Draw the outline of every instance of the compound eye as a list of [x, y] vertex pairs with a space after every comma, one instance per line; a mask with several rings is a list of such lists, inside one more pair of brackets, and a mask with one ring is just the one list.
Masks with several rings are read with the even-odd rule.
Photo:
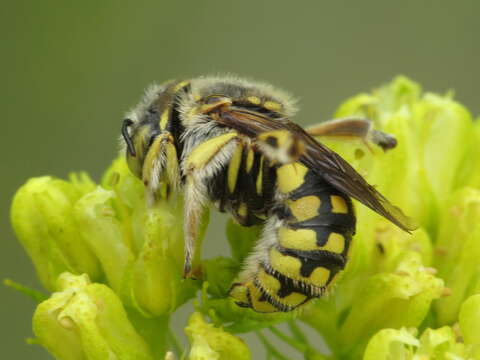
[[152, 106], [148, 108], [145, 115], [145, 121], [153, 123], [155, 123], [158, 121], [159, 117], [159, 109], [156, 107], [155, 107]]
[[121, 133], [126, 143], [128, 152], [129, 152], [132, 157], [135, 157], [136, 155], [135, 147], [134, 146], [131, 137], [129, 133], [128, 128], [134, 124], [133, 120], [126, 118], [123, 122]]

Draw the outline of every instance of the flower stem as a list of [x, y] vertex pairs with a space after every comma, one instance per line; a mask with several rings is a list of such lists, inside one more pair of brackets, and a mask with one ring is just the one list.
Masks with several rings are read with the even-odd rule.
[[294, 348], [305, 355], [305, 358], [308, 359], [312, 356], [314, 356], [316, 360], [320, 358], [325, 359], [329, 358], [311, 347], [306, 338], [297, 327], [297, 332], [298, 330], [297, 336], [299, 336], [303, 339], [301, 340], [294, 339], [286, 335], [282, 332], [276, 328], [270, 325], [269, 330], [280, 339]]
[[4, 282], [4, 285], [13, 289], [28, 296], [34, 300], [35, 302], [39, 303], [47, 299], [48, 298], [46, 295], [39, 291], [29, 288], [10, 279], [4, 279], [3, 284]]
[[174, 352], [176, 353], [178, 357], [181, 357], [184, 352], [181, 345], [177, 338], [175, 334], [170, 327], [167, 334], [167, 339], [169, 344]]
[[289, 320], [287, 323], [292, 334], [298, 341], [308, 344], [308, 340], [302, 331], [294, 320]]
[[279, 352], [275, 349], [275, 348], [263, 334], [261, 331], [256, 331], [256, 335], [257, 335], [259, 339], [265, 347], [267, 351], [267, 358], [270, 358], [275, 357], [276, 359], [283, 360], [288, 360], [288, 358], [284, 356]]

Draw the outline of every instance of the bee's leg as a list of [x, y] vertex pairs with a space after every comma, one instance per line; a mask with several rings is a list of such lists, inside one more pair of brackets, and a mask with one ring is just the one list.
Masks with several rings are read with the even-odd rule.
[[237, 133], [230, 132], [225, 134], [212, 138], [202, 143], [195, 148], [182, 163], [183, 171], [186, 177], [185, 182], [184, 202], [185, 206], [184, 214], [185, 252], [184, 277], [192, 277], [192, 264], [195, 248], [195, 243], [197, 239], [203, 210], [208, 197], [208, 187], [209, 183], [216, 174], [224, 168], [229, 161], [237, 145]]
[[315, 136], [350, 137], [361, 138], [368, 146], [368, 142], [372, 142], [380, 147], [385, 151], [394, 148], [397, 143], [396, 139], [391, 135], [374, 129], [371, 121], [367, 119], [357, 118], [345, 118], [329, 120], [305, 129], [310, 135]]
[[269, 160], [277, 163], [284, 164], [291, 163], [297, 160], [305, 151], [305, 146], [302, 140], [301, 140], [290, 131], [284, 130], [274, 130], [261, 133], [255, 140], [255, 144]]
[[[142, 171], [142, 179], [146, 187], [146, 197], [147, 201], [150, 205], [154, 202], [156, 194], [158, 195], [161, 181], [165, 180], [174, 192], [178, 188], [180, 181], [180, 174], [176, 150], [173, 137], [169, 132], [163, 132], [154, 139], [144, 160]], [[169, 194], [163, 194], [166, 196]]]

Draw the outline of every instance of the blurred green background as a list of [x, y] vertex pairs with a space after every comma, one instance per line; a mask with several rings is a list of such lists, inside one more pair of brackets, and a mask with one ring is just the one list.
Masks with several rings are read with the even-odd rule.
[[[480, 36], [480, 2], [472, 0], [446, 1], [277, 1], [95, 1], [3, 0], [0, 18], [2, 86], [0, 100], [3, 117], [0, 143], [2, 158], [0, 202], [1, 251], [0, 277], [7, 277], [39, 289], [32, 265], [13, 235], [9, 223], [9, 206], [14, 191], [30, 177], [48, 174], [65, 177], [70, 170], [88, 170], [96, 179], [116, 154], [119, 129], [123, 113], [136, 103], [145, 87], [155, 81], [213, 73], [229, 72], [267, 81], [284, 88], [300, 98], [301, 111], [297, 119], [302, 125], [328, 119], [338, 104], [349, 96], [389, 81], [395, 74], [404, 74], [421, 83], [425, 89], [441, 92], [454, 89], [458, 100], [463, 103], [476, 115], [480, 113], [479, 91]], [[3, 359], [50, 359], [49, 355], [39, 347], [25, 345], [25, 338], [32, 336], [30, 326], [34, 305], [29, 299], [1, 286], [0, 331]], [[221, 226], [211, 228], [204, 246], [207, 254], [228, 253]]]

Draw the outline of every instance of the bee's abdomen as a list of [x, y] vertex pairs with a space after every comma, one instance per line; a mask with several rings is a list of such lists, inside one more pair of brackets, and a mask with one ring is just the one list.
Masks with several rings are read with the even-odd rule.
[[336, 190], [318, 175], [300, 163], [294, 163], [277, 168], [278, 184], [278, 197], [282, 199], [272, 212], [276, 225], [267, 230], [273, 232], [269, 236], [276, 239], [266, 254], [253, 283], [263, 297], [255, 300], [264, 300], [279, 311], [290, 311], [312, 298], [321, 296], [335, 280], [336, 276], [346, 265], [348, 251], [355, 228], [355, 219], [353, 206], [350, 199]]

